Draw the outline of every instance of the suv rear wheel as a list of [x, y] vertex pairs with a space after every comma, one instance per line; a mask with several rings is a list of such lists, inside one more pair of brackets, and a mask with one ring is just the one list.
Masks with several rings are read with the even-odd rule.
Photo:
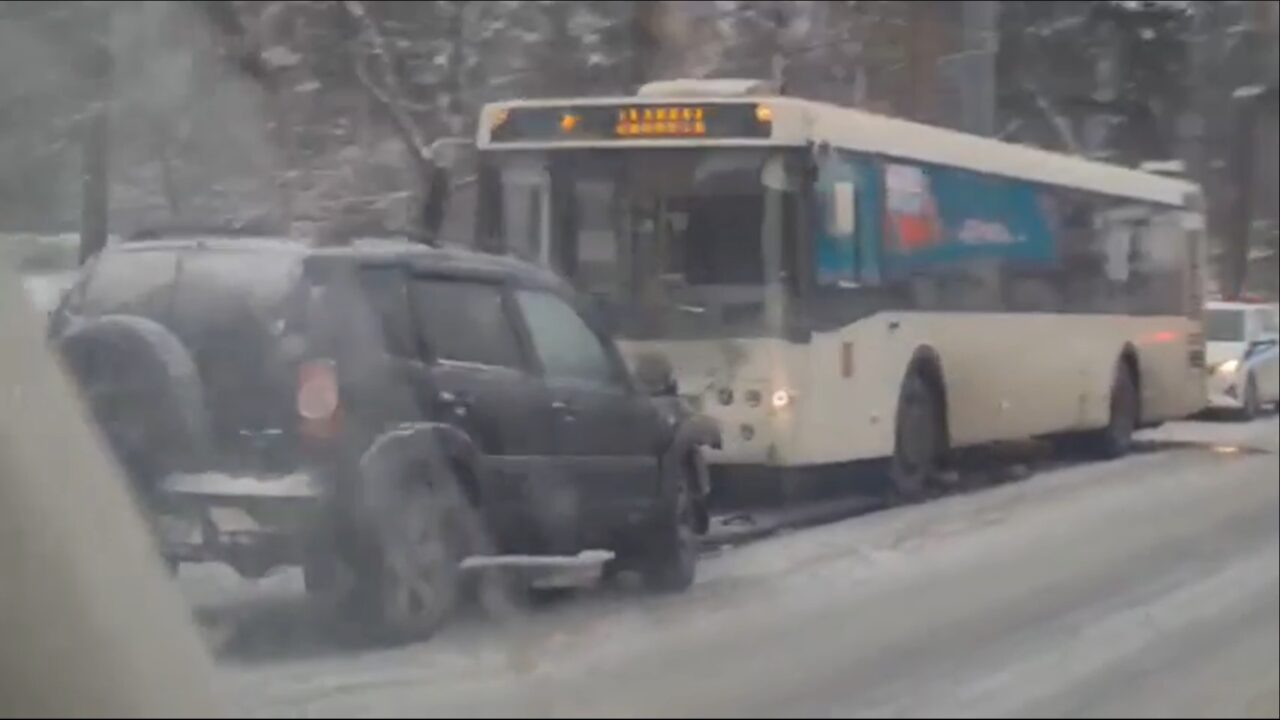
[[458, 522], [458, 513], [449, 504], [457, 499], [445, 487], [447, 479], [427, 483], [416, 477], [402, 483], [381, 524], [376, 544], [367, 563], [354, 563], [350, 570], [354, 576], [355, 612], [372, 640], [391, 643], [426, 639], [437, 631], [452, 615], [460, 596], [460, 563], [464, 556], [464, 537]]

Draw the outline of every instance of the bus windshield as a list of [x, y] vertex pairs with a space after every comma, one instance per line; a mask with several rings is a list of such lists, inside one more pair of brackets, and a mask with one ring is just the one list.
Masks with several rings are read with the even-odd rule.
[[765, 335], [778, 333], [786, 297], [782, 286], [794, 241], [799, 171], [790, 156], [760, 149], [705, 149], [573, 150], [491, 153], [485, 165], [486, 183], [482, 203], [482, 232], [516, 255], [553, 266], [605, 306], [623, 337], [650, 338]]

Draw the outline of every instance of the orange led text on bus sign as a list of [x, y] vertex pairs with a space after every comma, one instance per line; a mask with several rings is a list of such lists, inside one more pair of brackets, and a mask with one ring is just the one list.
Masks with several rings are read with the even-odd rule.
[[703, 107], [676, 107], [650, 106], [641, 108], [626, 108], [618, 110], [615, 128], [616, 135], [620, 137], [688, 136], [693, 137], [706, 135], [706, 127]]

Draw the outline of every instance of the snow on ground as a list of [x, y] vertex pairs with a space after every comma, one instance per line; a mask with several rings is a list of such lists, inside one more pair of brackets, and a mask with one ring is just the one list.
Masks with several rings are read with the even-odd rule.
[[[1151, 435], [1184, 443], [1117, 461], [1071, 465], [1001, 486], [780, 535], [705, 557], [697, 585], [686, 595], [653, 598], [625, 588], [606, 587], [545, 610], [493, 618], [472, 612], [426, 644], [361, 652], [343, 650], [302, 631], [306, 606], [289, 574], [264, 581], [267, 590], [248, 601], [256, 586], [238, 580], [236, 608], [260, 624], [261, 646], [227, 650], [223, 681], [236, 711], [254, 714], [528, 715], [633, 714], [982, 714], [1172, 714], [1276, 714], [1277, 575], [1280, 564], [1275, 418], [1250, 423], [1173, 423]], [[204, 568], [189, 568], [182, 579], [189, 594], [227, 588]], [[1266, 449], [1225, 453], [1214, 446]]]
[[22, 279], [24, 288], [34, 307], [38, 310], [46, 313], [51, 311], [56, 307], [62, 296], [75, 280], [75, 272], [56, 272], [24, 275]]

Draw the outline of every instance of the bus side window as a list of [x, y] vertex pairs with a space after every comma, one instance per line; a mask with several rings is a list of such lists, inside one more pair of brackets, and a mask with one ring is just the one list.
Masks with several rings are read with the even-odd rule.
[[1203, 218], [1197, 214], [1184, 217], [1186, 249], [1188, 256], [1188, 266], [1186, 271], [1185, 280], [1187, 290], [1183, 314], [1192, 319], [1199, 319], [1203, 316], [1204, 293], [1204, 272], [1206, 255], [1205, 238], [1203, 230]]
[[1105, 278], [1108, 256], [1105, 234], [1099, 231], [1093, 202], [1082, 194], [1061, 190], [1058, 198], [1061, 216], [1058, 241], [1066, 300], [1066, 311], [1076, 313], [1104, 312], [1110, 302], [1111, 291]]
[[1136, 276], [1131, 299], [1132, 309], [1141, 314], [1175, 316], [1184, 315], [1185, 299], [1188, 294], [1186, 270], [1190, 263], [1189, 246], [1179, 211], [1149, 208], [1149, 220], [1138, 237], [1140, 241], [1135, 269]]
[[816, 179], [815, 198], [818, 206], [814, 214], [818, 221], [814, 225], [814, 244], [816, 248], [814, 255], [816, 281], [819, 286], [837, 286], [856, 283], [856, 248], [853, 227], [842, 227], [841, 219], [846, 219], [853, 214], [839, 207], [839, 202], [851, 200], [853, 175], [852, 170], [844, 163], [835, 150], [828, 147], [818, 151], [818, 174]]
[[1112, 302], [1103, 310], [1138, 315], [1182, 315], [1186, 313], [1187, 283], [1187, 268], [1191, 264], [1190, 247], [1179, 211], [1165, 210], [1147, 204], [1128, 202], [1112, 206], [1101, 214], [1108, 255], [1107, 277], [1111, 284]]
[[875, 283], [878, 279], [876, 255], [868, 244], [875, 234], [872, 227], [874, 215], [870, 210], [873, 174], [867, 161], [836, 150], [827, 150], [819, 154], [815, 193], [814, 253], [813, 260], [817, 286], [854, 288], [863, 283]]

